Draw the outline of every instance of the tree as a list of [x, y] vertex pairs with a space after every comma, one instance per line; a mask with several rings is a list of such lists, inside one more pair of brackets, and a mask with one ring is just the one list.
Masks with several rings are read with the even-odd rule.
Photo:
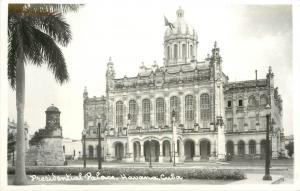
[[288, 154], [291, 158], [293, 156], [294, 152], [294, 143], [295, 142], [291, 141], [286, 145], [286, 149], [288, 150]]
[[81, 5], [53, 4], [9, 4], [8, 9], [8, 78], [11, 88], [16, 91], [17, 123], [17, 131], [16, 154], [17, 152], [15, 175], [13, 184], [18, 185], [22, 185], [27, 183], [26, 179], [25, 164], [25, 145], [24, 122], [25, 90], [25, 64], [32, 64], [40, 67], [43, 64], [47, 64], [48, 68], [54, 75], [56, 80], [61, 84], [68, 81], [69, 77], [65, 60], [62, 51], [58, 45], [67, 46], [71, 40], [72, 35], [69, 24], [65, 20], [63, 14], [67, 12], [76, 12]]

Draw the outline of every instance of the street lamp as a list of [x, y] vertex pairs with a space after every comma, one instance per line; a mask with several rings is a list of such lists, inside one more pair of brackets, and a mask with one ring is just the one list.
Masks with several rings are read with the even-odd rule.
[[86, 129], [83, 129], [82, 133], [83, 143], [83, 168], [86, 168]]
[[176, 133], [174, 124], [175, 122], [175, 116], [176, 114], [174, 109], [173, 108], [172, 115], [172, 123], [173, 137], [172, 136], [173, 140], [172, 142], [173, 148], [173, 166], [176, 166], [175, 161], [175, 151], [176, 141], [175, 143], [176, 139], [175, 140]]
[[267, 123], [266, 132], [266, 149], [265, 166], [265, 174], [263, 178], [263, 180], [272, 180], [272, 178], [270, 174], [270, 140], [269, 136], [270, 126], [270, 121], [271, 115], [270, 111], [270, 107], [269, 103], [266, 107], [266, 109], [268, 113], [266, 116]]

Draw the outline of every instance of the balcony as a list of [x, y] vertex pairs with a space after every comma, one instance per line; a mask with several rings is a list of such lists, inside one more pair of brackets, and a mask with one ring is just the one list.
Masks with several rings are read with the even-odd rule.
[[147, 128], [145, 129], [139, 128], [135, 129], [130, 129], [128, 130], [128, 134], [137, 134], [152, 133], [157, 133], [168, 132], [172, 132], [172, 128]]

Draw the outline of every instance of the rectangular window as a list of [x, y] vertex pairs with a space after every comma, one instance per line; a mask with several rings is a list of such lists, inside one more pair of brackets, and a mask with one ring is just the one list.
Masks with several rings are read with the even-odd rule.
[[238, 106], [243, 106], [243, 100], [241, 99], [237, 101], [239, 102]]
[[230, 108], [232, 107], [232, 103], [230, 99], [227, 103], [227, 107]]

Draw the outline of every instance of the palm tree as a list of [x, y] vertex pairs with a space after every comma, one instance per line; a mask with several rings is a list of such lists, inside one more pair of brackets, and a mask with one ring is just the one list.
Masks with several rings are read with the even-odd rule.
[[10, 4], [8, 8], [8, 79], [12, 89], [16, 90], [17, 124], [17, 141], [16, 146], [17, 156], [16, 161], [15, 176], [13, 184], [18, 185], [23, 185], [27, 183], [25, 168], [25, 147], [24, 122], [25, 90], [25, 64], [32, 64], [40, 67], [43, 64], [47, 64], [48, 68], [54, 75], [56, 80], [61, 84], [68, 81], [69, 77], [63, 53], [58, 45], [67, 46], [71, 39], [71, 32], [69, 24], [65, 20], [62, 13], [71, 12], [76, 12], [81, 5], [51, 4]]

